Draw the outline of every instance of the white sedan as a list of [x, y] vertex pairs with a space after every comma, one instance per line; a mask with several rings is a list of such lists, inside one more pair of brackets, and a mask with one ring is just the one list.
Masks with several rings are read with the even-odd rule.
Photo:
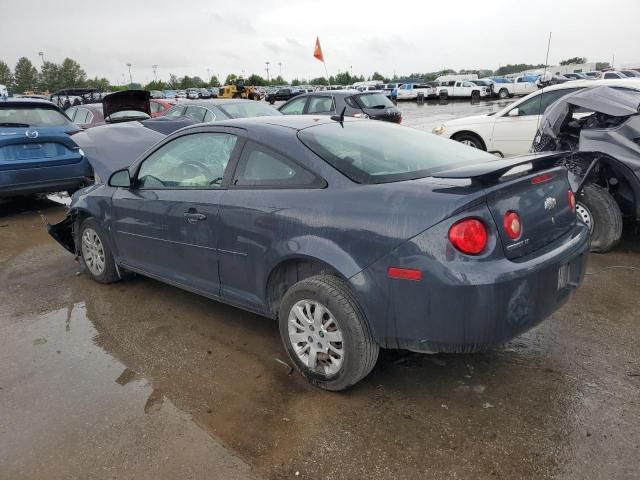
[[529, 152], [543, 114], [547, 107], [563, 96], [579, 89], [604, 85], [608, 86], [640, 90], [640, 78], [628, 78], [612, 80], [591, 80], [573, 81], [541, 89], [514, 102], [500, 111], [485, 115], [461, 118], [444, 123], [432, 130], [435, 134], [461, 142], [473, 147], [488, 151], [504, 157], [524, 154]]

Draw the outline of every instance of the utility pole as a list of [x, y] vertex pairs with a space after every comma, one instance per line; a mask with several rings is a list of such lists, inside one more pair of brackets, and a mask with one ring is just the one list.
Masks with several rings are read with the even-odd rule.
[[130, 63], [126, 63], [126, 65], [128, 68], [130, 80], [130, 84], [134, 83], [133, 82], [132, 79], [132, 74], [131, 70], [132, 64]]
[[154, 65], [152, 65], [152, 67], [154, 75], [154, 79], [157, 84], [157, 71], [158, 65], [156, 64]]
[[611, 67], [612, 69], [616, 67], [614, 67], [615, 59], [615, 54], [613, 54], [612, 58]]
[[266, 66], [267, 80], [267, 82], [269, 82], [269, 66], [270, 62], [268, 61], [265, 62]]
[[282, 62], [278, 62], [279, 68], [279, 76], [282, 76]]
[[44, 54], [45, 53], [41, 51], [37, 54], [41, 57], [43, 65], [44, 65], [45, 61]]

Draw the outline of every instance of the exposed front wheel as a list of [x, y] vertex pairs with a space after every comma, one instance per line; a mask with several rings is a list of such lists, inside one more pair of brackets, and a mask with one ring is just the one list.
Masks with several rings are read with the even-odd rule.
[[363, 314], [348, 285], [338, 278], [326, 275], [318, 275], [298, 282], [289, 289], [282, 300], [279, 312], [279, 326], [281, 338], [287, 352], [296, 369], [312, 383], [327, 390], [343, 390], [356, 383], [366, 376], [373, 368], [378, 357], [379, 349], [370, 332]]
[[82, 222], [79, 230], [78, 237], [80, 244], [79, 252], [82, 264], [89, 275], [95, 280], [101, 283], [111, 283], [119, 280], [119, 278], [114, 259], [110, 248], [101, 229], [97, 223], [93, 218], [88, 218]]
[[466, 133], [463, 133], [452, 137], [452, 139], [471, 147], [476, 148], [482, 150], [486, 150], [486, 149], [482, 141], [475, 135]]
[[509, 93], [507, 89], [503, 88], [501, 89], [500, 89], [498, 93], [498, 97], [501, 99], [505, 99], [509, 97]]
[[621, 238], [623, 225], [621, 212], [615, 200], [608, 191], [596, 185], [588, 184], [583, 189], [577, 200], [576, 207], [576, 213], [581, 220], [590, 228], [591, 234], [591, 251], [603, 253], [607, 252], [613, 248]]

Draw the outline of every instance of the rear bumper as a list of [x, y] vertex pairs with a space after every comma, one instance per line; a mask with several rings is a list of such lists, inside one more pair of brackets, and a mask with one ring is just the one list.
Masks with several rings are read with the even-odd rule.
[[[481, 263], [463, 262], [437, 263], [433, 257], [427, 257], [421, 269], [424, 273], [422, 282], [386, 279], [386, 269], [389, 264], [389, 259], [364, 271], [352, 278], [352, 286], [359, 293], [365, 312], [379, 343], [388, 348], [400, 348], [423, 352], [449, 352], [462, 353], [486, 350], [501, 344], [539, 324], [569, 300], [583, 280], [589, 248], [589, 232], [586, 226], [579, 224], [573, 230], [535, 254], [535, 258], [514, 262], [503, 258]], [[402, 248], [415, 257], [415, 243], [410, 242]]]
[[75, 189], [91, 183], [93, 175], [93, 171], [86, 159], [82, 159], [76, 163], [57, 166], [0, 171], [0, 197], [45, 193]]

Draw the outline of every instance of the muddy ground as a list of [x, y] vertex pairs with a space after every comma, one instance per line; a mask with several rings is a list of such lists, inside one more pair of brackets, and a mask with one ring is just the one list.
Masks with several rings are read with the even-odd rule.
[[0, 203], [0, 479], [178, 478], [485, 479], [630, 479], [639, 477], [640, 430], [640, 236], [629, 229], [614, 253], [591, 256], [586, 281], [573, 300], [540, 326], [494, 352], [472, 355], [421, 355], [404, 352], [383, 352], [374, 372], [356, 387], [344, 393], [327, 393], [314, 388], [282, 364], [287, 360], [274, 322], [142, 277], [106, 286], [95, 283], [79, 271], [77, 262], [47, 235], [38, 212], [56, 221], [64, 216], [65, 208], [49, 200]]

